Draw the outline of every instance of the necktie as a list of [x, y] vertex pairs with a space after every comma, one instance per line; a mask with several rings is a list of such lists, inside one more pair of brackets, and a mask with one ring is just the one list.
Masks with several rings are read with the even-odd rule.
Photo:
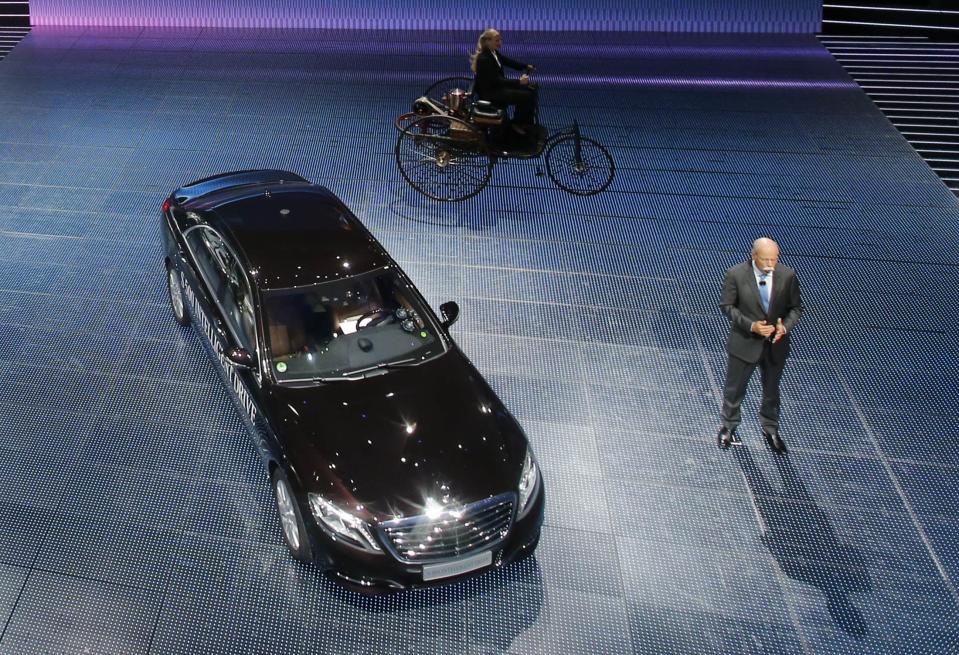
[[764, 311], [768, 313], [769, 309], [770, 290], [770, 286], [767, 273], [760, 276], [760, 283], [759, 290], [762, 304]]

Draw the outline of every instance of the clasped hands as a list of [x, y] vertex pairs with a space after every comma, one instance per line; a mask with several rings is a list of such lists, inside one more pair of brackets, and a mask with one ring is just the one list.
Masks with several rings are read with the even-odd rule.
[[751, 331], [765, 338], [772, 337], [772, 343], [775, 343], [782, 339], [786, 332], [782, 318], [778, 318], [776, 325], [771, 325], [764, 319], [760, 321], [754, 321], [751, 325]]

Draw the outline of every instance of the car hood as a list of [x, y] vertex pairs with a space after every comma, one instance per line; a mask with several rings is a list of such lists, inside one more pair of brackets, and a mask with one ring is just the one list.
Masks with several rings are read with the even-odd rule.
[[273, 424], [295, 474], [306, 491], [318, 492], [344, 507], [362, 506], [376, 520], [423, 514], [428, 499], [453, 507], [516, 489], [527, 445], [522, 430], [467, 358], [455, 348], [441, 356], [418, 365], [377, 374], [361, 380], [333, 382], [305, 388], [275, 387], [271, 395]]

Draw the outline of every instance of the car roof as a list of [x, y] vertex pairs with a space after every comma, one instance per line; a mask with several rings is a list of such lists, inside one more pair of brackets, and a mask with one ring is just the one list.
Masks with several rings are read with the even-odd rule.
[[212, 226], [222, 230], [242, 252], [258, 287], [262, 289], [290, 288], [343, 278], [380, 268], [392, 263], [387, 253], [360, 222], [333, 193], [324, 187], [304, 182], [271, 182], [217, 190], [184, 203], [183, 208], [203, 214]]

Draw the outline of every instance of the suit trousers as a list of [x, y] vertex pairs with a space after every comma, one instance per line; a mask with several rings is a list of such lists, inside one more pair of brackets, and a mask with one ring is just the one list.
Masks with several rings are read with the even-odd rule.
[[750, 378], [757, 367], [761, 370], [762, 396], [760, 411], [760, 421], [766, 432], [778, 432], [780, 409], [780, 383], [785, 365], [785, 359], [774, 359], [771, 355], [771, 342], [764, 342], [761, 358], [756, 362], [751, 363], [729, 354], [721, 414], [722, 423], [733, 432], [741, 422], [741, 406]]
[[500, 88], [491, 98], [492, 102], [496, 105], [504, 107], [510, 105], [515, 106], [513, 119], [515, 123], [522, 125], [532, 125], [534, 121], [534, 117], [537, 100], [537, 95], [535, 90], [531, 88], [526, 87], [522, 88]]

